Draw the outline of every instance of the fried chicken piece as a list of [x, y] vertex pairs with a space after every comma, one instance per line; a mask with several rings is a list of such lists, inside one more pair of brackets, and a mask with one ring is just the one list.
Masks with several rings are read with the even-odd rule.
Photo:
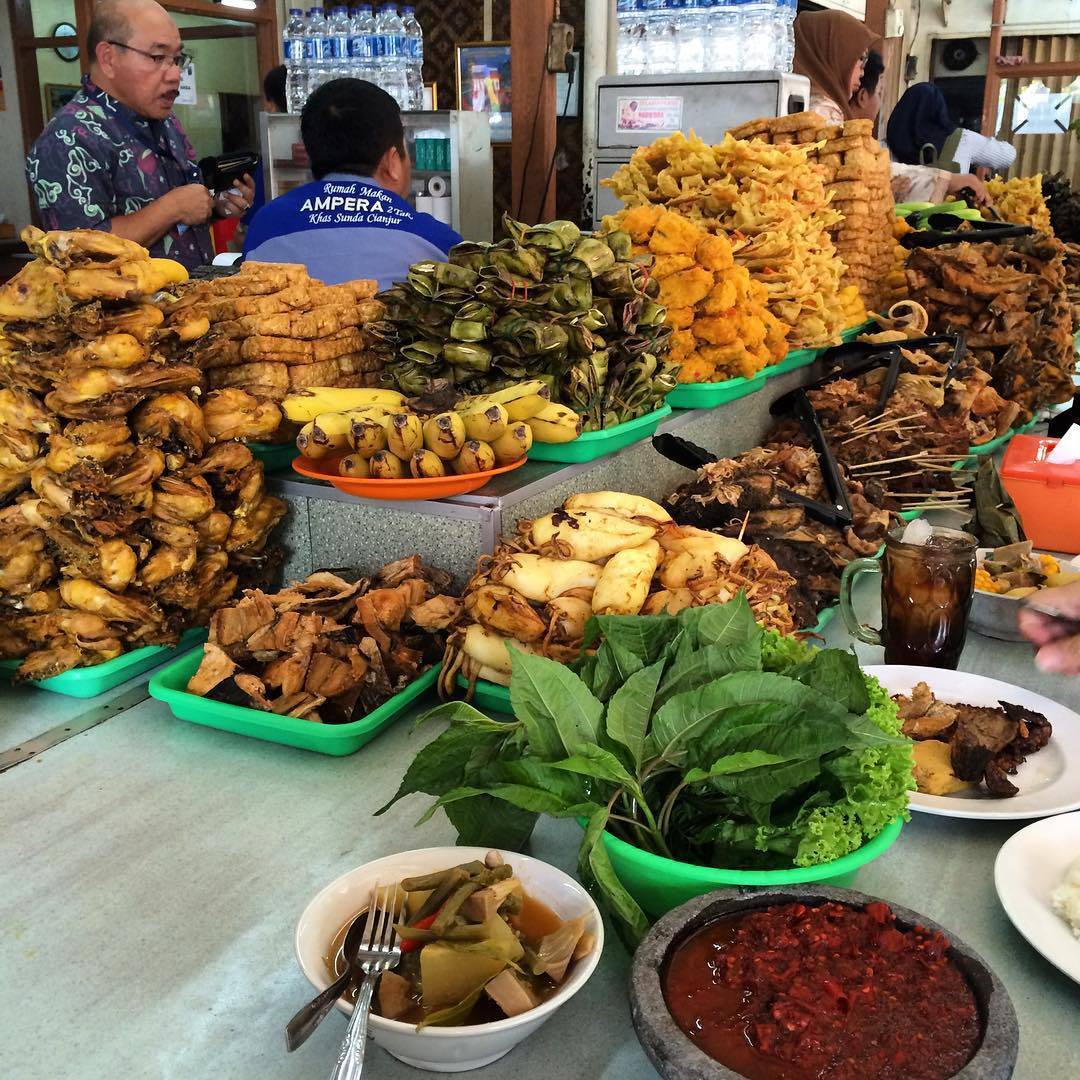
[[61, 581], [60, 586], [61, 597], [70, 607], [97, 615], [112, 621], [145, 626], [161, 626], [164, 621], [161, 611], [154, 602], [131, 592], [122, 595], [114, 593], [93, 581], [83, 578], [72, 578]]
[[[96, 543], [89, 543], [65, 528], [59, 519], [59, 515], [53, 510], [55, 521], [45, 529], [45, 533], [58, 550], [65, 562], [61, 569], [69, 576], [90, 578], [114, 592], [123, 592], [134, 579], [138, 560], [135, 550], [122, 539], [115, 538]], [[42, 516], [46, 508], [42, 507], [37, 516]]]
[[44, 535], [28, 521], [22, 513], [19, 504], [0, 510], [0, 593], [9, 597], [25, 597], [38, 591], [54, 577], [56, 570], [55, 565], [46, 552]]
[[132, 419], [133, 430], [141, 441], [150, 443], [163, 449], [168, 453], [200, 458], [210, 441], [201, 407], [185, 393], [174, 392], [159, 395], [143, 404], [137, 411]]
[[149, 351], [146, 345], [129, 333], [110, 333], [92, 340], [80, 347], [68, 351], [66, 357], [66, 371], [73, 374], [81, 368], [98, 367], [114, 370], [126, 370], [146, 362], [149, 357]]
[[104, 312], [100, 304], [91, 303], [78, 306], [71, 314], [70, 325], [72, 330], [81, 337], [90, 338], [105, 334], [120, 333], [130, 335], [143, 344], [150, 341], [153, 334], [164, 322], [165, 316], [160, 307], [154, 304], [142, 303], [120, 308], [111, 308]]
[[12, 278], [0, 287], [0, 320], [21, 321], [44, 321], [60, 313], [64, 305], [62, 291], [65, 281], [64, 272], [56, 267], [36, 261], [26, 265]]
[[91, 367], [71, 373], [48, 398], [67, 404], [77, 404], [119, 392], [143, 392], [177, 390], [187, 390], [201, 385], [201, 373], [193, 365], [146, 363], [136, 367], [121, 371], [100, 367]]
[[207, 371], [207, 379], [211, 388], [218, 389], [240, 387], [261, 398], [279, 402], [289, 393], [290, 385], [287, 365], [283, 363], [245, 363]]
[[156, 518], [167, 522], [184, 523], [194, 523], [202, 520], [216, 508], [213, 493], [204, 477], [195, 477], [188, 481], [169, 474], [160, 478], [154, 489], [152, 514]]
[[252, 510], [234, 519], [226, 543], [226, 549], [232, 553], [249, 553], [262, 551], [273, 529], [286, 514], [288, 507], [284, 500], [271, 496], [264, 496]]
[[224, 441], [234, 439], [259, 441], [268, 439], [276, 432], [282, 421], [281, 409], [272, 402], [261, 402], [245, 390], [238, 387], [210, 391], [203, 403], [202, 409], [208, 435], [212, 441]]
[[34, 432], [20, 431], [16, 429], [0, 426], [0, 454], [3, 460], [13, 460], [25, 463], [34, 462], [40, 457], [42, 448], [41, 443], [41, 436]]
[[59, 422], [34, 395], [24, 390], [8, 387], [0, 388], [0, 430], [42, 434], [52, 434], [59, 430]]
[[130, 439], [131, 433], [125, 421], [119, 420], [74, 422], [66, 425], [61, 433], [50, 436], [46, 464], [52, 472], [62, 474], [88, 460], [103, 465], [128, 456], [135, 448]]
[[132, 262], [149, 262], [150, 258], [146, 249], [136, 242], [106, 231], [96, 230], [70, 230], [46, 232], [33, 226], [28, 226], [21, 232], [21, 238], [35, 256], [66, 270], [73, 267], [92, 265], [103, 267], [110, 267]]
[[119, 464], [119, 469], [110, 476], [105, 489], [106, 493], [113, 496], [131, 496], [148, 491], [150, 487], [165, 471], [165, 456], [159, 449], [146, 445], [137, 447], [133, 453]]
[[194, 524], [199, 552], [216, 550], [224, 546], [226, 542], [233, 524], [233, 519], [223, 511], [216, 510]]

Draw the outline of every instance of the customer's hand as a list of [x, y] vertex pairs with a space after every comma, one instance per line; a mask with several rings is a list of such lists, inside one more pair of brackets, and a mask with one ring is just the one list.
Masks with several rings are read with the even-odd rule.
[[219, 192], [215, 199], [216, 211], [223, 217], [236, 217], [241, 216], [249, 210], [253, 204], [255, 193], [254, 182], [250, 175], [245, 175], [242, 179], [234, 180], [230, 188]]
[[977, 176], [971, 173], [965, 174], [951, 174], [947, 190], [949, 194], [953, 194], [965, 188], [970, 188], [974, 193], [974, 201], [979, 205], [988, 205], [990, 201], [989, 192], [985, 183]]
[[[1080, 675], [1080, 634], [1073, 634], [1059, 621], [1021, 605], [1018, 615], [1018, 625], [1025, 637], [1037, 646], [1036, 663], [1041, 670], [1052, 673]], [[1080, 620], [1080, 581], [1068, 585], [1039, 591], [1037, 595], [1040, 605], [1054, 610], [1071, 619]]]
[[167, 201], [176, 223], [191, 226], [203, 225], [211, 217], [213, 210], [213, 200], [208, 189], [202, 184], [187, 184], [173, 189], [164, 196], [161, 201]]

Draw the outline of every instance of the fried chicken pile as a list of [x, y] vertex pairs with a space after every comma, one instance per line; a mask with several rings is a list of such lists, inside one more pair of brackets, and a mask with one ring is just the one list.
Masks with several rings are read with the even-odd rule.
[[371, 579], [346, 572], [321, 571], [272, 595], [250, 588], [238, 602], [215, 612], [201, 664], [188, 683], [189, 693], [321, 723], [348, 723], [382, 704], [442, 657], [447, 634], [461, 614], [461, 601], [445, 594], [451, 575], [427, 566], [416, 556], [386, 565]]
[[807, 447], [777, 443], [767, 447], [755, 447], [733, 458], [719, 460], [702, 467], [694, 480], [681, 486], [663, 501], [666, 508], [679, 524], [709, 529], [728, 536], [739, 536], [761, 549], [795, 581], [788, 599], [798, 629], [815, 626], [821, 611], [838, 600], [840, 576], [845, 565], [859, 556], [874, 554], [883, 541], [893, 515], [868, 497], [867, 486], [849, 477], [848, 489], [853, 515], [852, 526], [842, 530], [811, 518], [801, 505], [783, 499], [780, 488], [816, 501], [829, 502], [815, 453]]
[[113, 658], [129, 647], [175, 643], [184, 629], [200, 625], [246, 581], [260, 580], [274, 565], [277, 553], [267, 549], [268, 534], [285, 513], [285, 503], [264, 493], [263, 466], [234, 438], [277, 427], [280, 413], [243, 391], [220, 391], [202, 398], [203, 378], [191, 354], [209, 326], [207, 317], [182, 308], [165, 315], [174, 298], [160, 290], [182, 283], [187, 272], [172, 261], [150, 259], [144, 248], [104, 232], [86, 231], [45, 233], [29, 228], [23, 236], [37, 258], [0, 291], [0, 657], [22, 659], [16, 679], [40, 679]]
[[356, 280], [329, 287], [309, 277], [303, 265], [246, 263], [235, 276], [193, 284], [167, 312], [172, 319], [183, 313], [208, 318], [211, 329], [195, 350], [194, 361], [205, 372], [209, 385], [214, 389], [245, 388], [262, 401], [278, 402], [295, 389], [316, 386], [376, 386], [382, 362], [365, 327], [384, 315], [384, 305], [374, 298], [378, 283], [371, 280]]
[[1038, 234], [999, 242], [963, 243], [914, 250], [906, 266], [910, 295], [928, 309], [931, 333], [962, 329], [977, 364], [991, 376], [992, 386], [1002, 397], [1019, 405], [1018, 422], [1027, 422], [1041, 406], [1069, 401], [1074, 391], [1071, 374], [1074, 363], [1072, 315], [1064, 274], [1064, 245], [1052, 238]]

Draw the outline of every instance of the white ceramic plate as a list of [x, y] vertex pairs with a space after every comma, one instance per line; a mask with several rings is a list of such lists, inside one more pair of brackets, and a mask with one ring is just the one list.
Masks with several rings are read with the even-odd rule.
[[1042, 820], [1032, 824], [1013, 835], [999, 851], [995, 864], [995, 884], [1000, 902], [1015, 927], [1038, 952], [1076, 982], [1080, 983], [1080, 942], [1064, 919], [1054, 912], [1050, 903], [1050, 892], [1060, 884], [1068, 866], [1080, 856], [1080, 812]]
[[919, 681], [927, 682], [936, 697], [945, 702], [995, 707], [1001, 699], [1044, 714], [1054, 729], [1048, 745], [1029, 758], [1010, 779], [1020, 790], [1013, 798], [996, 798], [988, 795], [983, 788], [947, 796], [934, 796], [912, 791], [909, 803], [911, 810], [952, 817], [1005, 820], [1040, 818], [1080, 809], [1080, 715], [1060, 704], [1024, 688], [970, 673], [925, 667], [897, 665], [866, 666], [865, 671], [876, 677], [891, 694], [908, 694]]

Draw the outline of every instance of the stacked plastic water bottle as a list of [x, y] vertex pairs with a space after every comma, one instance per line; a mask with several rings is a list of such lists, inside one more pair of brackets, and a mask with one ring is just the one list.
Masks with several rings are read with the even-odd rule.
[[342, 77], [358, 78], [377, 84], [393, 96], [403, 110], [423, 108], [423, 33], [412, 6], [404, 6], [400, 15], [395, 4], [380, 4], [376, 15], [371, 4], [362, 3], [351, 12], [345, 5], [335, 4], [328, 20], [321, 5], [313, 6], [305, 16], [300, 8], [290, 8], [283, 36], [283, 50], [286, 67], [286, 95], [289, 112], [299, 114], [310, 95], [325, 82]]
[[720, 72], [770, 70], [791, 71], [794, 51], [794, 25], [798, 0], [616, 0], [618, 73], [660, 75], [688, 72]]

